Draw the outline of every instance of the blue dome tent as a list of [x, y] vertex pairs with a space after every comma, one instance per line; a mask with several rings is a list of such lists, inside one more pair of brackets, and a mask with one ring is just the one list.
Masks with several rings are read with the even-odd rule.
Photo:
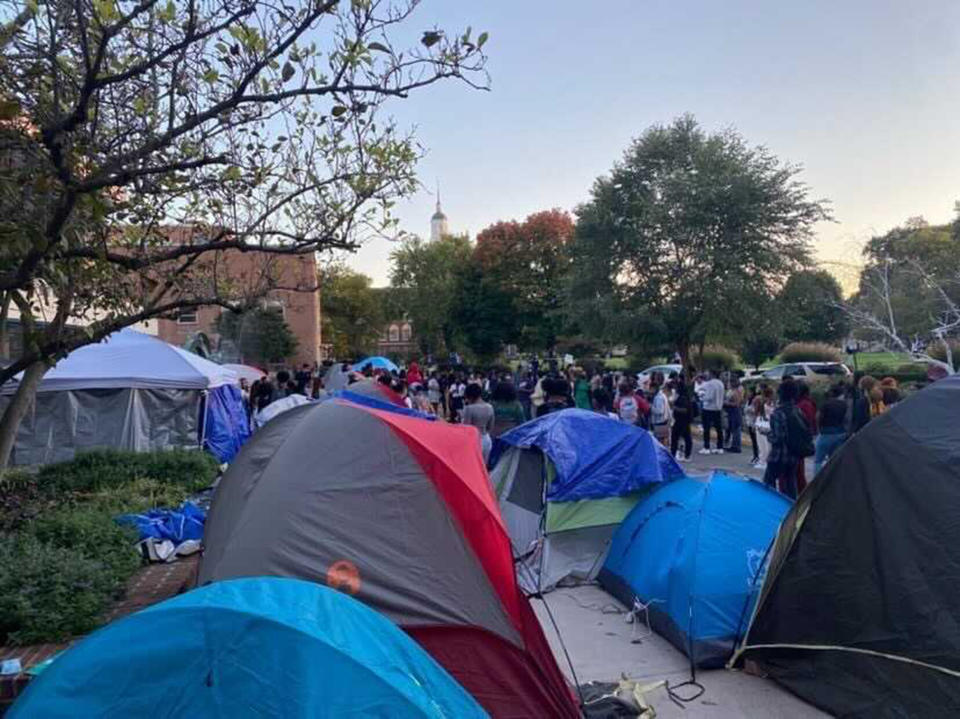
[[114, 622], [75, 645], [33, 681], [8, 714], [9, 718], [139, 717], [315, 717], [368, 716], [415, 717], [486, 717], [486, 713], [425, 651], [386, 618], [339, 591], [298, 579], [256, 577], [213, 583]]
[[647, 431], [594, 412], [577, 409], [567, 409], [540, 417], [508, 431], [496, 439], [490, 460], [491, 477], [515, 555], [520, 559], [518, 578], [527, 592], [546, 592], [561, 582], [592, 581], [600, 569], [613, 532], [644, 494], [660, 483], [686, 476], [669, 452]]
[[370, 356], [354, 364], [351, 368], [353, 371], [362, 372], [367, 365], [371, 365], [373, 369], [383, 369], [391, 372], [399, 370], [399, 367], [393, 362], [387, 358], [382, 356]]
[[707, 478], [687, 478], [661, 486], [638, 503], [618, 529], [598, 579], [604, 588], [630, 607], [637, 600], [648, 606], [651, 627], [688, 655], [693, 666], [721, 667], [733, 652], [735, 642], [748, 623], [752, 604], [762, 583], [763, 562], [781, 521], [792, 505], [787, 498], [755, 481], [716, 471]]

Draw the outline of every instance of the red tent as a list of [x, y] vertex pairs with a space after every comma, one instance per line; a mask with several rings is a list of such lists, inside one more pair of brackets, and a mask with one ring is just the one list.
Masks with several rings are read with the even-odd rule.
[[245, 447], [221, 481], [206, 524], [205, 551], [200, 570], [200, 583], [242, 576], [289, 576], [310, 579], [341, 588], [393, 619], [433, 655], [494, 717], [575, 717], [580, 715], [573, 695], [550, 650], [529, 602], [517, 586], [510, 545], [483, 463], [474, 429], [374, 410], [338, 400], [289, 410], [259, 431]]

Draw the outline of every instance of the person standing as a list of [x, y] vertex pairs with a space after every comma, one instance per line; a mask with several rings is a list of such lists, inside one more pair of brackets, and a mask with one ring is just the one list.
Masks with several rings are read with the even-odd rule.
[[423, 384], [423, 376], [417, 362], [416, 361], [412, 361], [406, 373], [406, 380], [409, 386], [416, 384]]
[[[675, 390], [676, 394], [673, 407], [673, 424], [671, 430], [671, 442], [670, 446], [671, 454], [679, 461], [689, 462], [692, 451], [692, 442], [691, 425], [694, 418], [695, 402], [689, 388], [682, 376], [678, 378]], [[684, 443], [684, 451], [682, 455], [679, 450], [679, 445], [681, 438]]]
[[655, 438], [664, 446], [668, 446], [672, 413], [669, 400], [664, 389], [664, 378], [662, 373], [657, 373], [651, 381], [651, 390], [653, 394], [650, 410], [650, 416], [651, 430]]
[[591, 386], [587, 379], [583, 370], [578, 370], [576, 374], [574, 382], [574, 399], [576, 407], [580, 409], [588, 410], [592, 409], [591, 394], [590, 390]]
[[438, 415], [440, 411], [441, 397], [442, 395], [441, 386], [438, 378], [436, 372], [431, 372], [427, 384], [427, 398], [433, 410], [433, 414]]
[[839, 447], [843, 445], [848, 436], [845, 424], [847, 409], [847, 404], [843, 397], [844, 389], [840, 384], [831, 389], [819, 412], [819, 432], [815, 444], [815, 467], [814, 476], [818, 475], [821, 468]]
[[[725, 389], [722, 381], [710, 370], [705, 373], [706, 380], [700, 388], [702, 396], [703, 449], [700, 450], [700, 454], [723, 454], [722, 409], [724, 401]], [[710, 434], [711, 428], [715, 429], [716, 439], [716, 448], [711, 451], [710, 440]]]
[[[817, 422], [817, 409], [816, 404], [811, 396], [809, 385], [804, 382], [799, 382], [797, 386], [798, 397], [797, 400], [797, 407], [803, 416], [810, 433], [810, 437], [816, 437], [818, 433]], [[805, 475], [805, 462], [800, 462], [798, 466], [797, 488], [798, 496], [805, 488], [807, 483]]]
[[735, 375], [730, 378], [730, 386], [725, 393], [724, 402], [724, 408], [727, 418], [726, 451], [737, 454], [742, 453], [743, 407], [744, 394], [739, 378]]
[[504, 380], [498, 382], [491, 396], [491, 401], [494, 411], [494, 426], [491, 434], [494, 439], [503, 433], [514, 427], [524, 423], [526, 419], [525, 411], [518, 399], [516, 390], [511, 382]]
[[540, 383], [545, 394], [545, 398], [542, 404], [536, 408], [536, 417], [541, 417], [551, 413], [563, 410], [572, 406], [572, 401], [569, 395], [569, 384], [564, 378], [550, 376], [546, 376], [542, 378]]
[[780, 492], [793, 499], [798, 497], [797, 479], [798, 475], [798, 464], [814, 453], [812, 437], [802, 414], [796, 405], [798, 390], [796, 382], [783, 381], [778, 390], [780, 402], [770, 417], [770, 428], [769, 435], [770, 449], [763, 481], [768, 486], [779, 489]]
[[465, 389], [465, 403], [461, 415], [462, 424], [476, 427], [480, 435], [481, 448], [484, 462], [488, 460], [492, 446], [492, 442], [490, 434], [494, 427], [494, 408], [482, 399], [482, 386], [477, 383], [469, 383]]

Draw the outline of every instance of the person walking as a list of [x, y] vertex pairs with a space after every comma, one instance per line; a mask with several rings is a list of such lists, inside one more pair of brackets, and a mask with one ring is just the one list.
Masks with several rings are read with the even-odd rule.
[[798, 389], [796, 382], [783, 381], [778, 390], [780, 402], [770, 417], [770, 430], [769, 435], [770, 449], [763, 481], [768, 486], [779, 489], [780, 492], [793, 499], [798, 497], [797, 479], [798, 475], [798, 464], [804, 461], [805, 457], [813, 455], [815, 451], [811, 434], [804, 418], [796, 404]]
[[742, 453], [743, 409], [743, 402], [744, 396], [739, 377], [735, 375], [730, 378], [730, 386], [725, 393], [724, 402], [724, 409], [727, 419], [726, 451], [737, 454]]
[[831, 388], [827, 399], [820, 408], [819, 417], [819, 433], [815, 442], [815, 467], [814, 476], [818, 475], [821, 468], [837, 450], [841, 447], [848, 437], [845, 421], [847, 412], [847, 404], [843, 397], [844, 389], [842, 385], [838, 385]]
[[[722, 406], [724, 402], [725, 390], [723, 382], [710, 370], [705, 373], [706, 381], [701, 385], [702, 403], [703, 447], [699, 453], [704, 455], [713, 454], [723, 454]], [[711, 429], [715, 429], [716, 437], [716, 448], [711, 450], [710, 435]]]
[[[694, 419], [695, 402], [689, 387], [681, 376], [678, 380], [675, 390], [676, 394], [673, 407], [673, 424], [671, 429], [670, 452], [678, 461], [689, 462], [692, 451], [692, 443], [691, 425]], [[682, 454], [679, 450], [680, 439], [684, 441], [684, 450]]]
[[488, 460], [492, 446], [492, 442], [490, 434], [494, 427], [495, 416], [493, 407], [482, 399], [482, 388], [480, 384], [472, 382], [466, 386], [464, 399], [465, 403], [461, 413], [461, 420], [462, 424], [476, 427], [480, 435], [481, 447], [484, 463]]

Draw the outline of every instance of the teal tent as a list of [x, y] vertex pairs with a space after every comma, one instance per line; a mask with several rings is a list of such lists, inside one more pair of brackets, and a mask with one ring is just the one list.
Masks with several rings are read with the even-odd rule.
[[100, 717], [218, 717], [237, 719], [248, 717], [486, 717], [486, 713], [423, 649], [386, 618], [339, 591], [297, 579], [256, 577], [217, 582], [179, 596], [115, 622], [84, 639], [59, 658], [32, 683], [7, 715], [10, 719]]

